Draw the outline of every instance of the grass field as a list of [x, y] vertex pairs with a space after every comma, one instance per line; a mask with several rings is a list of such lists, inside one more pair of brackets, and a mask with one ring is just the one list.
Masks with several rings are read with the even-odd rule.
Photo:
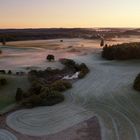
[[16, 89], [19, 87], [23, 89], [23, 90], [27, 90], [28, 86], [29, 88], [29, 83], [26, 76], [22, 76], [8, 75], [4, 75], [0, 74], [0, 78], [6, 78], [8, 83], [6, 83], [8, 84], [2, 87], [0, 87], [0, 111], [3, 110], [3, 109], [11, 104], [15, 103], [15, 100], [14, 97], [15, 99]]

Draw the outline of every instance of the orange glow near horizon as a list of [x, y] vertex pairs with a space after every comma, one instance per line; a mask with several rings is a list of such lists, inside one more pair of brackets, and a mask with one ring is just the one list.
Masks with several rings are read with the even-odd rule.
[[107, 0], [109, 1], [101, 0], [58, 0], [29, 0], [31, 1], [23, 0], [11, 0], [13, 1], [5, 0], [1, 0], [0, 3], [0, 17], [1, 21], [0, 24], [0, 28], [55, 28], [61, 28], [59, 27], [68, 28], [79, 27], [83, 28], [100, 27], [130, 27], [139, 28], [140, 26], [140, 17], [139, 19], [140, 11], [139, 9], [140, 5], [140, 1], [138, 0]]

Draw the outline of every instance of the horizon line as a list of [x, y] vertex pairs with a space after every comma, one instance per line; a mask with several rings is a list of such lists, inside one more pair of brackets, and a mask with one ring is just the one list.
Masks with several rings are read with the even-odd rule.
[[13, 28], [0, 28], [0, 30], [14, 30], [18, 29], [16, 30], [21, 29], [140, 29], [140, 27], [27, 27], [23, 28], [25, 27], [21, 28], [15, 27]]

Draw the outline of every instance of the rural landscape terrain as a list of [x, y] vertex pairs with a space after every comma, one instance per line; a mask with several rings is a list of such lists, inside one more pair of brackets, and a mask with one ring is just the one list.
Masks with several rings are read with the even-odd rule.
[[66, 29], [5, 29], [0, 30], [1, 43], [0, 48], [1, 51], [0, 56], [0, 140], [85, 140], [140, 140], [140, 74], [140, 29], [128, 28], [97, 28], [99, 29], [80, 28]]
[[140, 140], [140, 15], [140, 0], [48, 0], [0, 0], [0, 93], [0, 140]]

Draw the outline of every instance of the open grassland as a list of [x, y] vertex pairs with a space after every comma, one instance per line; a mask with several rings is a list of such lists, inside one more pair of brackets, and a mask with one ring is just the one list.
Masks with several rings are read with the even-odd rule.
[[21, 133], [28, 135], [35, 136], [39, 136], [57, 133], [78, 123], [82, 121], [90, 118], [93, 116], [97, 116], [100, 122], [101, 129], [102, 135], [102, 140], [140, 140], [140, 120], [139, 122], [140, 114], [140, 96], [138, 92], [134, 91], [132, 87], [135, 77], [139, 72], [139, 61], [127, 61], [123, 62], [111, 61], [102, 60], [99, 55], [96, 54], [88, 56], [81, 56], [74, 59], [78, 62], [85, 62], [90, 69], [90, 74], [83, 79], [75, 83], [73, 88], [65, 93], [66, 97], [66, 101], [58, 105], [51, 107], [41, 107], [33, 109], [23, 110], [17, 111], [11, 114], [7, 118], [7, 124], [13, 129]]
[[[23, 47], [27, 47], [40, 48], [53, 49], [51, 50], [56, 49], [54, 50], [58, 49], [62, 49], [65, 48], [65, 50], [68, 46], [68, 48], [77, 47], [81, 48], [82, 47], [88, 47], [86, 48], [90, 47], [94, 48], [96, 47], [95, 44], [98, 45], [99, 45], [100, 41], [101, 40], [90, 40], [82, 39], [76, 38], [78, 39], [73, 38], [75, 39], [60, 39], [44, 40], [40, 40], [26, 41], [22, 41], [8, 42], [7, 44], [8, 46]], [[93, 45], [94, 42], [94, 47]]]
[[[87, 48], [94, 48], [99, 47], [100, 41], [100, 39], [83, 39], [77, 38], [71, 39], [67, 39], [63, 38], [65, 39], [57, 39], [41, 40], [36, 40], [26, 41], [22, 41], [8, 42], [7, 45], [9, 46], [24, 47], [43, 48], [55, 50], [60, 49], [66, 48], [64, 49], [68, 48], [66, 47], [71, 48], [73, 46], [75, 48], [83, 48], [84, 50], [85, 46]], [[130, 35], [127, 36], [111, 38], [107, 38], [105, 41], [106, 44], [111, 45], [125, 43], [135, 42], [139, 42], [140, 40], [140, 36]], [[60, 41], [63, 40], [63, 42]]]
[[27, 76], [23, 76], [9, 75], [4, 75], [0, 74], [0, 77], [3, 78], [7, 79], [7, 85], [1, 86], [0, 89], [0, 111], [9, 105], [15, 103], [15, 96], [17, 88], [19, 88], [19, 87], [25, 90], [27, 90], [28, 86], [29, 88], [29, 83], [27, 79]]
[[56, 61], [53, 63], [47, 63], [47, 62], [46, 58], [48, 54], [52, 54], [55, 56], [55, 60], [59, 60], [61, 58], [72, 58], [78, 55], [84, 55], [96, 51], [94, 50], [93, 49], [93, 44], [97, 46], [100, 42], [99, 40], [91, 41], [93, 40], [75, 39], [64, 39], [64, 42], [60, 42], [60, 40], [47, 40], [29, 41], [9, 42], [8, 41], [7, 46], [0, 46], [0, 50], [1, 49], [3, 53], [0, 56], [0, 60], [1, 68], [4, 69], [10, 69], [14, 71], [19, 71], [17, 70], [23, 71], [27, 71], [30, 69], [46, 69], [46, 67], [60, 68], [61, 67], [62, 68], [61, 64], [60, 64]]
[[[45, 69], [46, 68], [46, 55], [51, 54], [55, 55], [55, 59], [57, 60], [60, 58], [72, 58], [79, 55], [86, 55], [86, 54], [98, 52], [99, 49], [103, 49], [100, 46], [100, 40], [94, 39], [93, 40], [74, 38], [76, 39], [62, 39], [42, 40], [25, 41], [7, 42], [6, 46], [0, 46], [0, 48], [3, 52], [0, 56], [0, 60], [1, 68], [4, 69], [10, 69], [15, 71], [20, 70], [25, 71], [29, 68], [41, 69]], [[128, 42], [133, 42], [140, 41], [140, 38], [137, 36], [131, 36], [129, 37], [116, 38], [112, 38], [109, 40], [105, 40], [105, 42], [109, 45]], [[51, 63], [47, 65], [51, 67], [52, 67]], [[57, 62], [55, 65], [59, 65]], [[63, 42], [60, 41], [63, 40]]]

